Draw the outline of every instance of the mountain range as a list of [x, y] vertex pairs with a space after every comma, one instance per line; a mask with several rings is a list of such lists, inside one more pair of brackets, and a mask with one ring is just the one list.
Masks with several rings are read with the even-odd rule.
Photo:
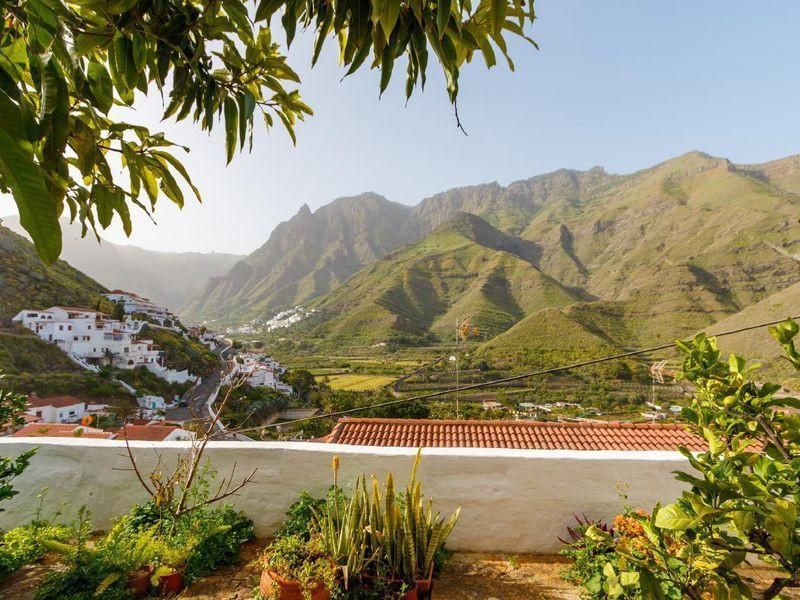
[[[468, 317], [479, 342], [474, 351], [502, 367], [536, 366], [666, 342], [709, 328], [712, 332], [787, 316], [800, 299], [800, 157], [795, 156], [757, 165], [742, 165], [693, 151], [629, 175], [610, 174], [598, 167], [586, 171], [560, 170], [503, 186], [496, 183], [452, 189], [407, 207], [372, 193], [339, 199], [313, 212], [306, 206], [274, 230], [265, 244], [246, 258], [220, 254], [215, 264], [206, 256], [193, 262], [195, 287], [210, 273], [206, 287], [197, 290], [178, 311], [185, 320], [215, 320], [221, 325], [267, 319], [279, 311], [298, 304], [315, 309], [312, 317], [293, 326], [290, 336], [324, 349], [391, 343], [427, 345], [453, 342], [456, 322]], [[136, 270], [143, 283], [118, 285], [109, 274], [98, 276], [98, 249], [94, 246], [78, 261], [79, 251], [68, 249], [67, 259], [107, 287], [130, 287], [157, 300], [171, 292], [173, 303], [189, 294], [176, 273], [168, 277], [158, 267], [170, 261], [149, 254]], [[64, 294], [78, 303], [101, 287], [60, 262], [47, 275]], [[725, 338], [721, 346], [779, 364], [763, 331]], [[27, 279], [2, 272], [16, 296], [25, 296]], [[42, 277], [30, 251], [11, 250], [25, 255], [22, 265], [35, 279]], [[108, 269], [119, 267], [114, 253], [131, 249], [106, 244]], [[19, 237], [5, 231], [0, 241], [7, 249], [19, 246]], [[80, 293], [64, 283], [81, 280]], [[162, 296], [147, 286], [164, 285]], [[233, 266], [221, 275], [225, 261]]]
[[227, 275], [215, 278], [181, 309], [185, 317], [236, 322], [264, 318], [296, 304], [317, 308], [314, 317], [296, 329], [306, 338], [329, 344], [371, 344], [398, 337], [410, 341], [453, 340], [455, 319], [469, 317], [487, 341], [484, 349], [510, 362], [535, 363], [558, 343], [555, 322], [598, 349], [625, 348], [667, 341], [731, 318], [800, 282], [800, 157], [795, 156], [757, 165], [740, 165], [696, 151], [631, 174], [615, 176], [598, 167], [586, 171], [560, 170], [503, 186], [496, 183], [454, 189], [428, 198], [413, 207], [399, 205], [373, 193], [337, 200], [312, 213], [305, 205], [294, 218], [278, 226], [263, 247], [236, 264]]
[[[210, 278], [224, 274], [242, 257], [234, 254], [189, 252], [159, 252], [128, 245], [114, 244], [102, 238], [100, 242], [90, 233], [85, 237], [81, 237], [81, 226], [62, 220], [63, 244], [62, 259], [108, 288], [132, 291], [172, 310], [176, 310], [203, 288]], [[27, 234], [19, 223], [18, 216], [2, 218], [2, 224], [11, 230], [27, 238]]]

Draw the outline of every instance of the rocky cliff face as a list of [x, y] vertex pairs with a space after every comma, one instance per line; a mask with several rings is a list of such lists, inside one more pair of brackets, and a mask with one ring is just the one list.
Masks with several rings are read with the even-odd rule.
[[206, 287], [181, 309], [181, 313], [192, 319], [222, 318], [228, 320], [262, 317], [326, 293], [368, 264], [380, 258], [397, 247], [416, 239], [416, 233], [409, 225], [410, 208], [387, 200], [377, 194], [367, 193], [356, 197], [340, 198], [312, 213], [308, 206], [303, 206], [293, 218], [277, 226], [265, 244], [233, 267], [227, 275], [212, 279]]

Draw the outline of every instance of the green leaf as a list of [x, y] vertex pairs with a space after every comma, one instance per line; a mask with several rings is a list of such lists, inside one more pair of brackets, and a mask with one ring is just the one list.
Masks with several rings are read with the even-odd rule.
[[451, 0], [439, 0], [437, 7], [437, 19], [436, 21], [439, 38], [441, 38], [450, 20]]
[[43, 174], [33, 160], [32, 156], [26, 155], [15, 141], [4, 129], [0, 129], [0, 172], [11, 191], [18, 209], [21, 225], [29, 233], [39, 255], [47, 263], [54, 263], [62, 252], [61, 232], [56, 204], [48, 194]]
[[687, 529], [693, 525], [695, 521], [694, 517], [688, 514], [676, 504], [672, 504], [663, 507], [658, 512], [655, 519], [655, 525], [659, 528], [671, 530], [680, 530]]
[[399, 17], [400, 11], [400, 0], [385, 0], [383, 4], [383, 10], [380, 19], [381, 26], [387, 39], [391, 36]]
[[52, 55], [48, 54], [40, 56], [40, 73], [41, 105], [40, 112], [42, 116], [50, 114], [55, 110], [57, 102], [58, 92], [58, 74], [53, 63]]
[[507, 4], [506, 0], [491, 0], [492, 29], [495, 35], [500, 35], [502, 31], [505, 22], [507, 9]]
[[279, 9], [282, 4], [282, 0], [260, 0], [255, 13], [255, 21], [269, 20], [274, 13]]
[[105, 185], [101, 184], [96, 184], [92, 187], [91, 198], [97, 214], [99, 223], [104, 230], [112, 223], [114, 208], [114, 192]]
[[722, 452], [726, 449], [726, 445], [714, 432], [714, 431], [709, 428], [703, 428], [703, 436], [707, 441], [709, 445], [709, 450], [714, 454], [718, 454]]
[[133, 98], [132, 91], [135, 87], [138, 79], [138, 74], [133, 59], [133, 51], [131, 42], [124, 34], [117, 32], [114, 37], [112, 58], [111, 63], [111, 74], [121, 96], [126, 102], [129, 97], [132, 103]]
[[229, 164], [235, 154], [238, 130], [238, 111], [236, 102], [230, 98], [226, 98], [224, 104], [224, 114], [226, 133], [226, 145], [227, 161]]
[[639, 572], [639, 586], [641, 591], [642, 597], [654, 600], [664, 600], [665, 596], [663, 591], [655, 576], [649, 571], [645, 569], [641, 569]]
[[113, 86], [111, 78], [104, 65], [98, 62], [93, 61], [88, 64], [88, 78], [90, 89], [96, 101], [96, 105], [103, 113], [107, 114], [113, 105]]
[[150, 153], [158, 158], [162, 161], [162, 165], [165, 162], [172, 166], [175, 170], [179, 172], [180, 174], [190, 187], [195, 195], [198, 201], [202, 202], [201, 196], [199, 191], [194, 184], [193, 184], [189, 175], [183, 164], [175, 157], [167, 152], [158, 150], [154, 150]]

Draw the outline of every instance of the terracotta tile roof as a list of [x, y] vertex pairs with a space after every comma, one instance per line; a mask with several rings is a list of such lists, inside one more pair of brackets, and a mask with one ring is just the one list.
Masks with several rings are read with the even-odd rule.
[[121, 428], [110, 428], [107, 430], [116, 434], [116, 438], [121, 440], [126, 438], [132, 441], [164, 441], [171, 433], [180, 428], [175, 426], [159, 425], [128, 425], [125, 429]]
[[103, 295], [126, 295], [132, 298], [146, 301], [150, 300], [135, 293], [126, 291], [124, 290], [116, 289], [109, 292]]
[[47, 310], [51, 310], [55, 308], [64, 310], [68, 312], [78, 312], [90, 314], [104, 314], [99, 311], [95, 309], [80, 307], [68, 306], [56, 305]]
[[97, 429], [74, 424], [36, 423], [31, 423], [14, 432], [13, 436], [18, 437], [75, 437], [97, 439], [110, 439], [114, 436], [112, 433]]
[[644, 451], [649, 450], [676, 450], [680, 445], [697, 452], [707, 449], [706, 441], [688, 432], [684, 426], [676, 424], [559, 422], [462, 420], [458, 421], [352, 418], [340, 419], [329, 435], [316, 441], [344, 444], [369, 446], [491, 448], [532, 449], [604, 450]]
[[40, 398], [34, 394], [28, 395], [28, 403], [31, 408], [36, 408], [50, 406], [57, 408], [61, 408], [85, 403], [77, 397], [65, 395], [61, 396], [56, 396], [44, 398]]

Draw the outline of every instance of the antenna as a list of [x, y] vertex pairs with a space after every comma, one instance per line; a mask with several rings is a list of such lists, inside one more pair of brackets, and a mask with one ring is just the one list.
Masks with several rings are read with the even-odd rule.
[[457, 317], [455, 325], [455, 348], [454, 355], [449, 358], [454, 364], [456, 389], [455, 393], [456, 413], [456, 418], [460, 420], [460, 410], [459, 383], [460, 375], [458, 349], [460, 340], [466, 340], [469, 338], [473, 338], [477, 339], [481, 335], [485, 336], [484, 332], [479, 332], [478, 327], [472, 325], [470, 317], [466, 317], [462, 319]]
[[[651, 395], [650, 408], [654, 411], [656, 410], [655, 395], [655, 383], [664, 384], [664, 372], [667, 361], [665, 360], [661, 360], [652, 364], [650, 368], [651, 380]], [[655, 421], [655, 415], [650, 419]]]

